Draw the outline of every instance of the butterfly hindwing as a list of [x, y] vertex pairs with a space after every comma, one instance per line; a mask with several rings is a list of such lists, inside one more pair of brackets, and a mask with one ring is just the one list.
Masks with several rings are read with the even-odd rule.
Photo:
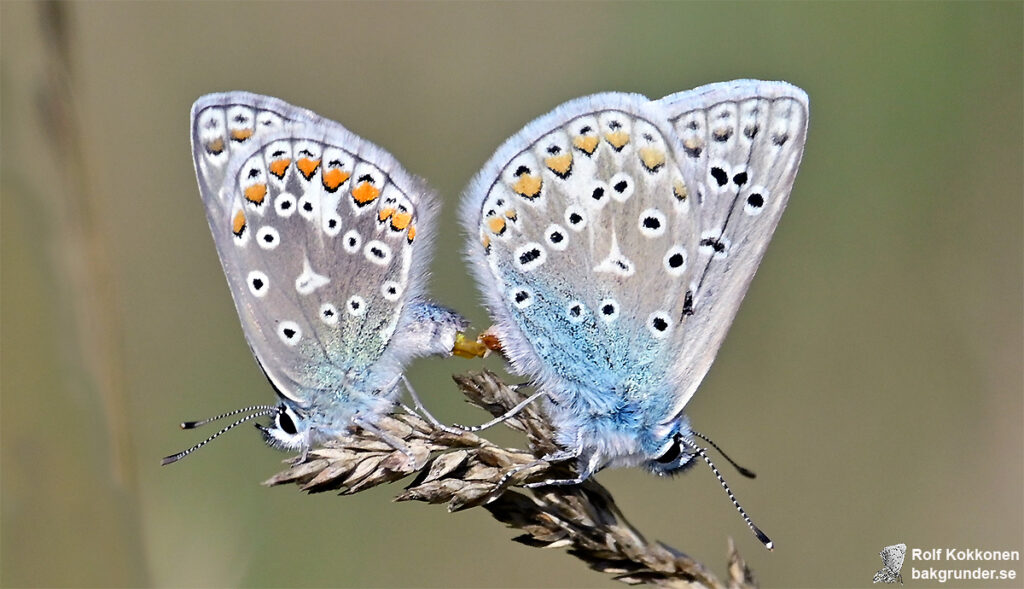
[[[673, 362], [672, 335], [684, 325], [688, 286], [692, 281], [699, 236], [696, 214], [683, 193], [679, 148], [672, 129], [644, 96], [625, 94], [601, 94], [572, 101], [526, 127], [503, 146], [471, 186], [462, 219], [476, 239], [468, 246], [480, 283], [485, 285], [488, 303], [501, 328], [505, 350], [521, 371], [549, 382], [558, 380], [595, 385], [604, 390], [641, 390], [624, 386], [625, 381], [662, 378]], [[613, 405], [618, 401], [613, 394], [604, 400]], [[561, 387], [549, 387], [556, 395]]]

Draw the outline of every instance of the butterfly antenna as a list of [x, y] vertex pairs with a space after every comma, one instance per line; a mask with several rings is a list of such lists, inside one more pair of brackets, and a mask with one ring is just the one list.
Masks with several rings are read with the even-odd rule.
[[714, 442], [706, 436], [698, 432], [690, 431], [695, 436], [703, 440], [716, 450], [742, 475], [752, 479], [756, 478], [756, 473], [738, 464]]
[[[161, 465], [167, 465], [176, 462], [194, 452], [233, 428], [255, 418], [268, 415], [272, 415], [281, 410], [276, 406], [258, 406], [262, 409], [255, 413], [245, 416], [226, 426], [206, 439], [191, 447], [176, 454], [165, 457], [161, 460]], [[243, 410], [239, 410], [226, 415], [235, 414]], [[212, 418], [204, 422], [208, 422], [219, 418]], [[196, 422], [201, 424], [202, 422]]]
[[707, 455], [704, 449], [697, 445], [686, 437], [680, 436], [680, 440], [702, 458], [711, 469], [732, 502], [745, 522], [757, 538], [771, 552], [774, 548], [774, 544], [752, 521], [738, 501], [715, 465]]
[[224, 418], [236, 415], [240, 413], [246, 413], [252, 411], [266, 411], [277, 408], [275, 406], [265, 405], [258, 405], [239, 409], [232, 411], [213, 417], [197, 421], [182, 422], [180, 426], [183, 429], [193, 429]]

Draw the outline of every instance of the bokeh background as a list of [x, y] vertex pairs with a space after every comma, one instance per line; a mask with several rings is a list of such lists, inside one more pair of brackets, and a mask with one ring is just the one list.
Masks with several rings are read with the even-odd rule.
[[[445, 206], [433, 269], [433, 293], [483, 326], [488, 322], [462, 262], [455, 206], [464, 185], [505, 138], [564, 100], [603, 90], [637, 91], [653, 98], [706, 83], [743, 77], [788, 80], [808, 90], [812, 107], [809, 142], [788, 210], [716, 364], [688, 409], [694, 423], [761, 476], [750, 482], [723, 468], [743, 504], [779, 547], [769, 554], [750, 536], [710, 472], [700, 467], [675, 480], [660, 480], [635, 470], [599, 474], [631, 521], [648, 536], [684, 550], [724, 575], [727, 537], [732, 536], [765, 587], [844, 587], [869, 585], [884, 544], [1024, 550], [1024, 384], [1022, 374], [1024, 11], [1021, 3], [711, 3], [687, 4], [393, 3], [1, 3], [0, 8], [0, 118], [2, 146], [2, 517], [0, 584], [7, 586], [458, 586], [615, 587], [562, 551], [522, 547], [481, 509], [450, 515], [441, 507], [391, 503], [398, 485], [343, 498], [260, 486], [286, 456], [265, 447], [249, 427], [233, 433], [182, 463], [161, 469], [158, 458], [195, 442], [207, 432], [180, 432], [176, 423], [273, 398], [243, 339], [197, 193], [189, 151], [188, 112], [194, 98], [211, 91], [246, 89], [278, 96], [332, 118], [389, 150], [442, 194]], [[454, 359], [419, 361], [409, 374], [436, 413], [451, 422], [480, 422], [484, 416], [463, 404], [448, 376], [482, 364]], [[508, 431], [497, 431], [497, 442], [522, 443]]]

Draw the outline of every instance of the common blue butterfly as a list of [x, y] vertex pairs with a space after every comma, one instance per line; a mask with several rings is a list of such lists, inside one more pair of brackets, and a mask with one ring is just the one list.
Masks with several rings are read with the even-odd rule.
[[[710, 464], [683, 410], [712, 364], [785, 207], [803, 153], [809, 104], [805, 92], [787, 83], [743, 80], [709, 85], [652, 101], [638, 94], [604, 93], [572, 100], [535, 120], [504, 143], [470, 184], [462, 204], [461, 219], [470, 236], [467, 256], [495, 324], [493, 329], [515, 373], [526, 376], [546, 395], [546, 407], [561, 451], [546, 460], [576, 460], [578, 477], [540, 484], [576, 484], [604, 467], [641, 466], [661, 475], [682, 471], [699, 455]], [[768, 547], [772, 545], [739, 509], [745, 520]]]
[[[271, 97], [242, 92], [205, 95], [191, 108], [192, 150], [200, 190], [214, 240], [244, 332], [253, 353], [278, 396], [277, 405], [254, 406], [214, 418], [243, 413], [248, 414], [194, 447], [164, 459], [165, 464], [178, 460], [230, 428], [255, 417], [274, 416], [270, 427], [259, 426], [267, 442], [280, 448], [305, 451], [322, 440], [342, 435], [357, 426], [374, 432], [403, 452], [404, 444], [373, 427], [376, 420], [395, 406], [404, 367], [414, 357], [436, 354], [449, 355], [465, 321], [454, 312], [427, 300], [424, 294], [431, 242], [436, 235], [437, 198], [424, 182], [406, 172], [389, 153], [329, 120]], [[190, 428], [213, 420], [182, 424]]]

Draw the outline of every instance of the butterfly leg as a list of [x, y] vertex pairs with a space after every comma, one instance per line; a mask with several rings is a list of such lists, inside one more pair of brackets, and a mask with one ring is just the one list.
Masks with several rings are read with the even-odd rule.
[[[311, 437], [312, 437], [313, 428], [311, 428], [305, 432], [300, 445], [302, 451], [301, 454], [292, 458], [289, 463], [296, 465], [305, 463], [307, 460], [312, 447]], [[262, 426], [257, 425], [258, 428], [263, 429]]]
[[402, 440], [389, 433], [386, 432], [361, 418], [357, 417], [353, 421], [354, 424], [378, 437], [396, 450], [403, 453], [408, 459], [409, 466], [416, 468], [416, 458], [407, 444]]
[[531, 488], [535, 488], [547, 486], [570, 486], [580, 484], [592, 476], [597, 469], [597, 456], [595, 453], [585, 454], [581, 446], [578, 445], [576, 449], [558, 452], [547, 456], [542, 460], [549, 462], [559, 462], [575, 458], [580, 472], [577, 477], [569, 479], [551, 479], [525, 484], [524, 487]]
[[496, 484], [494, 492], [496, 496], [509, 485], [512, 478], [518, 473], [524, 470], [527, 470], [545, 463], [556, 462], [573, 458], [573, 456], [566, 451], [549, 455], [543, 458], [535, 460], [531, 462], [515, 466], [506, 471]]
[[[496, 485], [495, 492], [501, 491], [508, 486], [510, 480], [518, 473], [524, 470], [529, 469], [544, 463], [552, 463], [563, 462], [568, 460], [579, 459], [582, 454], [582, 447], [578, 446], [569, 450], [562, 450], [549, 454], [538, 460], [511, 468], [503, 475]], [[535, 483], [529, 483], [522, 486], [529, 488], [534, 488], [547, 485], [568, 485], [580, 483], [592, 474], [592, 470], [588, 468], [585, 473], [574, 479], [557, 480], [553, 479]]]
[[[543, 392], [535, 393], [501, 415], [485, 423], [475, 426], [464, 426], [459, 424], [445, 425], [438, 420], [425, 408], [416, 392], [407, 378], [403, 376], [402, 380], [415, 405], [415, 412], [420, 414], [424, 417], [436, 428], [453, 435], [460, 435], [467, 432], [475, 433], [503, 422], [513, 417], [534, 401], [547, 393]], [[512, 388], [517, 388], [523, 385], [516, 385]]]
[[453, 426], [467, 432], [478, 432], [503, 422], [513, 417], [523, 410], [527, 406], [542, 396], [546, 395], [546, 391], [538, 391], [501, 415], [485, 423], [475, 426], [465, 426], [458, 424], [453, 424]]
[[421, 415], [435, 428], [454, 435], [461, 435], [464, 431], [444, 424], [435, 418], [424, 406], [415, 390], [407, 378], [403, 375], [401, 379], [413, 402], [415, 407], [411, 412]]

